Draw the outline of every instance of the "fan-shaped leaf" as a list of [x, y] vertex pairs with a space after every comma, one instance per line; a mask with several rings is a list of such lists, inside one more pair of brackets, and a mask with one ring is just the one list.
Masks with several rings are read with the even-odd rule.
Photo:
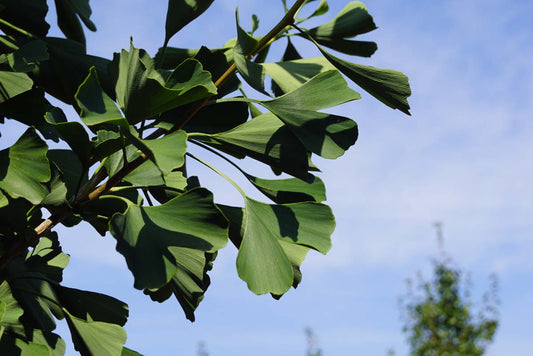
[[[325, 205], [310, 202], [284, 205], [270, 205], [246, 198], [244, 213], [240, 220], [241, 226], [230, 229], [230, 235], [238, 234], [243, 238], [239, 245], [239, 251], [237, 259], [237, 267], [239, 275], [247, 283], [250, 290], [257, 294], [271, 293], [277, 295], [283, 295], [295, 282], [293, 264], [299, 264], [302, 250], [292, 251], [286, 246], [282, 247], [280, 241], [290, 244], [294, 244], [317, 250], [323, 253], [327, 252], [331, 246], [330, 236], [333, 231], [335, 223], [330, 208]], [[234, 225], [239, 216], [238, 212], [229, 210], [229, 217]], [[286, 250], [292, 255], [289, 259]]]
[[9, 195], [14, 198], [21, 197], [29, 201], [34, 204], [39, 204], [49, 192], [45, 184], [51, 177], [51, 173], [46, 153], [48, 149], [46, 143], [42, 141], [33, 128], [29, 128], [19, 139], [14, 145], [7, 149], [0, 151], [0, 188]]
[[125, 213], [114, 215], [110, 222], [110, 231], [117, 241], [117, 249], [125, 258], [127, 263], [135, 278], [135, 287], [139, 289], [149, 289], [160, 288], [171, 280], [178, 270], [178, 262], [170, 250], [171, 247], [183, 247], [208, 252], [214, 252], [223, 247], [227, 241], [227, 221], [213, 203], [211, 193], [204, 189], [198, 188], [187, 192], [159, 206], [151, 207], [141, 207], [128, 203], [128, 208]]
[[165, 42], [166, 42], [180, 30], [207, 10], [214, 0], [169, 0], [167, 13], [165, 31], [166, 29]]

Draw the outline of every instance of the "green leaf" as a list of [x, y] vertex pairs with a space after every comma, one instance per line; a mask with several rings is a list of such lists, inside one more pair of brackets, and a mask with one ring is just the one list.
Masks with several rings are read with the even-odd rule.
[[50, 193], [42, 200], [41, 204], [49, 207], [52, 206], [60, 206], [64, 204], [68, 203], [67, 196], [68, 190], [65, 184], [62, 179], [60, 171], [56, 167], [52, 167], [52, 176], [49, 185]]
[[410, 115], [409, 111], [410, 107], [407, 99], [411, 94], [408, 78], [402, 73], [395, 70], [387, 69], [383, 69], [351, 63], [336, 57], [327, 52], [316, 42], [310, 38], [320, 50], [326, 59], [351, 80], [373, 96], [391, 108], [399, 110], [408, 115]]
[[263, 68], [266, 74], [271, 77], [273, 81], [277, 84], [282, 91], [280, 95], [290, 92], [297, 89], [314, 77], [320, 73], [327, 71], [333, 70], [336, 68], [323, 57], [314, 57], [312, 58], [290, 60], [284, 60], [280, 62], [262, 63], [260, 64]]
[[122, 351], [121, 356], [143, 356], [143, 355], [137, 352], [126, 347], [124, 347]]
[[5, 333], [0, 340], [0, 349], [4, 355], [39, 356], [63, 356], [65, 353], [65, 343], [58, 335], [51, 333], [44, 333], [40, 330], [34, 329], [28, 332], [28, 336], [8, 333]]
[[28, 43], [22, 46], [17, 50], [7, 55], [7, 57], [10, 67], [16, 72], [30, 72], [36, 69], [38, 62], [46, 60], [49, 58], [47, 48], [45, 42], [40, 40], [35, 40]]
[[127, 305], [119, 300], [103, 294], [76, 289], [58, 286], [56, 292], [59, 300], [63, 307], [68, 310], [70, 314], [82, 319], [102, 322], [124, 326], [127, 320], [129, 314], [129, 310]]
[[352, 1], [345, 6], [337, 15], [335, 18], [327, 23], [311, 29], [307, 33], [318, 40], [328, 40], [334, 38], [349, 38], [361, 34], [369, 32], [377, 28], [372, 18], [368, 13], [365, 5], [358, 1]]
[[64, 310], [68, 326], [71, 332], [72, 338], [75, 348], [82, 356], [101, 355], [121, 355], [124, 344], [126, 340], [126, 332], [121, 326], [114, 324], [97, 321], [86, 320], [74, 316], [65, 309]]
[[248, 60], [246, 56], [252, 53], [257, 47], [259, 41], [246, 32], [239, 24], [238, 13], [236, 14], [237, 35], [238, 33], [237, 41], [233, 51], [233, 59], [238, 71], [250, 86], [256, 90], [266, 95], [268, 95], [264, 88], [264, 73], [261, 66]]
[[195, 249], [176, 247], [168, 248], [177, 262], [178, 268], [176, 273], [168, 284], [157, 290], [145, 290], [144, 293], [149, 295], [153, 300], [162, 302], [174, 294], [183, 309], [188, 320], [195, 321], [195, 317], [194, 312], [202, 300], [207, 289], [210, 283], [210, 279], [207, 273], [212, 268], [212, 264], [217, 254], [207, 253]]
[[7, 149], [0, 151], [0, 188], [13, 198], [22, 197], [34, 204], [39, 204], [49, 192], [44, 183], [49, 181], [51, 177], [51, 173], [48, 160], [46, 156], [48, 147], [35, 132], [34, 128], [29, 128], [19, 139], [14, 145]]
[[[2, 4], [3, 8], [1, 14], [2, 19], [39, 37], [43, 37], [47, 35], [50, 26], [45, 20], [48, 10], [48, 8], [46, 0], [2, 0]], [[0, 28], [5, 34], [15, 36], [20, 36], [20, 33], [5, 25], [0, 25]]]
[[198, 139], [212, 146], [241, 158], [247, 156], [267, 164], [276, 169], [304, 180], [308, 180], [308, 164], [307, 151], [301, 143], [286, 125], [270, 112], [256, 117], [244, 123], [231, 130], [224, 132], [210, 135], [196, 134], [190, 136]]
[[176, 259], [169, 249], [173, 247], [185, 247], [207, 252], [214, 252], [223, 247], [227, 241], [227, 221], [213, 203], [211, 193], [204, 189], [193, 189], [159, 206], [151, 207], [141, 207], [128, 203], [128, 208], [125, 213], [119, 213], [114, 215], [110, 222], [110, 231], [117, 241], [117, 249], [125, 258], [127, 263], [135, 278], [135, 289], [150, 289], [159, 288], [168, 283], [178, 270], [178, 265]]
[[119, 109], [118, 109], [113, 101], [102, 89], [99, 82], [95, 67], [91, 67], [88, 75], [84, 82], [79, 87], [75, 95], [75, 98], [81, 110], [80, 115], [81, 120], [88, 126], [101, 125], [101, 124], [116, 125], [128, 127], [128, 123], [123, 117]]
[[131, 125], [169, 110], [217, 94], [216, 88], [211, 80], [211, 74], [203, 69], [202, 65], [194, 59], [188, 59], [183, 62], [169, 75], [165, 78], [159, 71], [155, 70], [153, 60], [142, 50], [135, 48], [132, 43], [129, 53], [124, 50], [119, 54], [115, 54], [110, 70], [117, 79], [116, 86], [117, 102]]
[[46, 123], [51, 125], [59, 135], [59, 137], [69, 145], [75, 153], [80, 161], [87, 165], [91, 157], [93, 148], [87, 133], [82, 125], [78, 122], [72, 121], [68, 123], [62, 110], [56, 107], [52, 107], [45, 115]]
[[247, 283], [250, 290], [257, 294], [271, 293], [275, 295], [283, 295], [299, 278], [295, 274], [293, 265], [301, 263], [303, 249], [292, 250], [284, 244], [294, 244], [326, 253], [331, 247], [330, 235], [333, 231], [335, 223], [330, 208], [325, 205], [311, 202], [281, 205], [270, 205], [246, 198], [244, 214], [239, 217], [238, 208], [222, 209], [234, 226], [230, 231], [230, 236], [235, 240], [235, 235], [240, 236], [242, 240], [236, 239], [239, 246], [237, 261], [238, 275]]
[[325, 187], [322, 181], [317, 177], [313, 177], [312, 183], [293, 178], [289, 179], [274, 180], [270, 180], [259, 178], [246, 174], [247, 179], [259, 190], [266, 196], [276, 203], [281, 204], [295, 203], [299, 202], [312, 201], [320, 202], [326, 200]]
[[214, 0], [169, 0], [166, 21], [165, 32], [165, 43], [168, 43], [171, 37], [175, 35], [180, 30], [207, 10]]
[[82, 163], [77, 155], [72, 150], [49, 150], [47, 156], [50, 161], [53, 162], [61, 174], [62, 181], [64, 182], [67, 189], [67, 198], [71, 201], [76, 195], [80, 186], [86, 183], [88, 179], [87, 172], [84, 168]]
[[181, 167], [184, 164], [185, 160], [184, 156], [187, 151], [187, 135], [183, 130], [176, 131], [158, 139], [148, 140], [143, 140], [124, 130], [127, 138], [157, 166], [163, 175], [169, 174], [173, 169]]
[[0, 71], [0, 103], [3, 103], [8, 100], [18, 95], [28, 91], [32, 88], [34, 82], [30, 78], [26, 73], [10, 72], [4, 71]]
[[273, 113], [286, 124], [308, 150], [325, 158], [336, 158], [342, 155], [356, 141], [358, 134], [357, 125], [354, 121], [344, 117], [313, 111], [338, 105], [349, 101], [359, 99], [359, 94], [348, 87], [342, 76], [335, 70], [320, 73], [298, 88], [280, 97], [266, 101], [256, 101]]
[[189, 132], [198, 132], [212, 134], [227, 131], [247, 121], [249, 115], [248, 112], [248, 107], [246, 103], [238, 102], [229, 102], [205, 106], [195, 115], [193, 120], [189, 121], [183, 128], [184, 131]]
[[[0, 285], [0, 329], [4, 328], [8, 331], [12, 331], [16, 333], [23, 333], [24, 329], [19, 319], [23, 315], [24, 311], [20, 306], [17, 301], [13, 296], [8, 282], [4, 281]], [[1, 332], [0, 334], [0, 340], [2, 337]]]
[[364, 57], [371, 57], [376, 51], [378, 47], [375, 42], [363, 41], [353, 41], [341, 39], [335, 39], [331, 40], [317, 40], [318, 43], [322, 45], [346, 54], [359, 56]]
[[85, 36], [78, 15], [86, 26], [92, 31], [96, 31], [96, 27], [92, 21], [89, 18], [92, 12], [89, 4], [89, 0], [55, 0], [58, 23], [58, 25], [67, 38], [81, 43], [85, 45]]
[[257, 30], [259, 26], [259, 21], [260, 23], [258, 16], [255, 14], [253, 14], [252, 17], [252, 29], [250, 33], [250, 35], [254, 35], [252, 34]]
[[110, 61], [104, 58], [90, 55], [87, 54], [83, 45], [78, 42], [66, 39], [49, 37], [45, 39], [48, 46], [49, 60], [41, 62], [39, 67], [39, 71], [34, 73], [33, 79], [36, 84], [44, 88], [47, 93], [68, 104], [76, 104], [74, 96], [79, 86], [86, 78], [91, 67], [95, 66], [99, 76], [100, 82], [106, 93], [112, 97], [114, 94], [113, 86], [111, 79], [108, 75], [108, 65]]
[[326, 0], [321, 0], [321, 1], [316, 9], [307, 19], [325, 14], [326, 13], [329, 11], [329, 6]]
[[44, 98], [44, 92], [42, 88], [34, 88], [0, 104], [0, 115], [12, 119], [16, 120], [28, 126], [33, 126], [46, 138], [58, 142], [60, 138], [60, 136], [56, 129], [44, 119], [47, 112], [52, 109], [52, 105]]

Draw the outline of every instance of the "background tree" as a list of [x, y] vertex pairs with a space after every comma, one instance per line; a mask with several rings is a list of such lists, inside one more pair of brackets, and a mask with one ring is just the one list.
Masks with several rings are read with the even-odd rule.
[[497, 311], [497, 281], [495, 275], [491, 276], [491, 288], [485, 295], [477, 313], [470, 299], [470, 286], [464, 281], [463, 272], [452, 266], [451, 260], [447, 258], [442, 248], [442, 241], [441, 224], [436, 224], [440, 253], [439, 258], [432, 261], [434, 272], [433, 281], [425, 282], [421, 276], [417, 287], [421, 294], [415, 294], [412, 289], [412, 281], [408, 280], [408, 293], [401, 301], [404, 312], [403, 318], [405, 322], [403, 330], [407, 335], [411, 350], [410, 355], [433, 356], [475, 356], [482, 355], [493, 338], [498, 326]]
[[[17, 141], [0, 152], [0, 354], [61, 355], [65, 350], [65, 342], [54, 332], [57, 320], [66, 320], [74, 346], [83, 355], [131, 355], [136, 353], [122, 346], [127, 338], [123, 327], [130, 313], [126, 304], [110, 296], [62, 286], [62, 274], [70, 257], [62, 252], [59, 236], [53, 230], [59, 223], [68, 227], [87, 222], [101, 235], [110, 233], [134, 278], [134, 287], [159, 303], [175, 296], [188, 319], [194, 321], [194, 313], [210, 283], [208, 273], [212, 268], [218, 251], [230, 241], [238, 250], [236, 262], [238, 275], [254, 294], [268, 294], [278, 298], [301, 282], [300, 266], [310, 248], [325, 254], [330, 248], [335, 222], [330, 208], [324, 204], [325, 188], [311, 159], [315, 156], [331, 159], [341, 156], [358, 138], [357, 124], [349, 118], [322, 111], [361, 98], [357, 92], [348, 87], [343, 75], [384, 103], [409, 115], [410, 90], [407, 77], [400, 72], [356, 64], [330, 54], [326, 48], [350, 55], [369, 57], [378, 49], [376, 43], [351, 39], [377, 28], [362, 2], [348, 2], [341, 12], [322, 25], [305, 29], [306, 20], [328, 13], [327, 1], [297, 0], [289, 6], [282, 0], [285, 13], [277, 24], [263, 36], [254, 36], [260, 22], [254, 14], [252, 29], [245, 31], [235, 18], [236, 37], [217, 48], [180, 49], [167, 46], [172, 37], [211, 6], [213, 0], [169, 0], [163, 47], [153, 56], [131, 44], [109, 60], [86, 53], [84, 29], [96, 30], [88, 0], [56, 0], [57, 21], [66, 38], [48, 37], [47, 0], [1, 0], [0, 7], [0, 121], [14, 120], [27, 128]], [[242, 206], [219, 205], [186, 164], [190, 159], [200, 162], [231, 183], [242, 197]], [[227, 175], [196, 153], [190, 153], [190, 146], [198, 147], [233, 165], [268, 202], [253, 199]], [[279, 178], [258, 178], [235, 162], [246, 157], [268, 165]], [[323, 56], [303, 59], [296, 48], [298, 39], [312, 43]], [[80, 117], [70, 118], [47, 100], [51, 96], [74, 108]], [[268, 51], [280, 42], [284, 44], [281, 51]], [[266, 99], [253, 99], [249, 93], [266, 95]], [[282, 57], [268, 62], [269, 53]]]
[[307, 347], [306, 356], [323, 356], [323, 354], [321, 348], [320, 348], [318, 343], [318, 339], [313, 330], [309, 327], [305, 329], [306, 341]]

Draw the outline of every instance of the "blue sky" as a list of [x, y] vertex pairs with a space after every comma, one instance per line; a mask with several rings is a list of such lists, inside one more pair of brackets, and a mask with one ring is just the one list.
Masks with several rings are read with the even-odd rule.
[[[357, 120], [361, 132], [358, 142], [346, 155], [336, 161], [316, 160], [328, 189], [328, 201], [338, 219], [331, 252], [326, 256], [311, 253], [302, 266], [304, 282], [277, 302], [267, 296], [254, 296], [235, 273], [235, 252], [230, 246], [219, 253], [212, 276], [212, 285], [198, 310], [195, 324], [188, 323], [175, 300], [156, 305], [133, 287], [133, 280], [121, 256], [115, 252], [113, 237], [101, 238], [85, 225], [70, 229], [59, 228], [64, 248], [71, 256], [71, 263], [65, 273], [65, 285], [107, 293], [130, 304], [127, 346], [147, 355], [196, 355], [197, 343], [204, 340], [211, 356], [270, 355], [305, 355], [304, 327], [313, 327], [325, 355], [385, 355], [388, 348], [394, 348], [399, 356], [407, 353], [396, 300], [406, 291], [405, 280], [420, 271], [428, 278], [431, 271], [430, 257], [436, 255], [437, 247], [433, 221], [444, 222], [445, 249], [459, 268], [471, 273], [475, 301], [489, 285], [488, 274], [497, 273], [500, 282], [501, 324], [487, 355], [527, 355], [533, 348], [530, 325], [533, 315], [532, 211], [533, 111], [533, 3], [526, 1], [370, 1], [365, 2], [379, 29], [363, 37], [378, 42], [379, 49], [372, 59], [359, 62], [399, 70], [409, 75], [413, 93], [411, 100], [412, 118], [389, 109], [365, 93], [362, 100], [339, 107], [336, 111]], [[135, 44], [153, 54], [163, 42], [166, 1], [115, 0], [91, 2], [97, 33], [87, 33], [89, 52], [108, 57], [128, 45], [132, 35]], [[235, 36], [234, 11], [238, 5], [242, 24], [249, 27], [251, 14], [258, 13], [261, 20], [258, 34], [266, 33], [282, 15], [281, 1], [217, 0], [198, 22], [189, 26], [172, 39], [170, 46], [195, 48], [203, 44], [215, 48]], [[222, 180], [209, 174], [201, 181], [215, 191], [218, 201], [238, 203], [238, 198]], [[321, 21], [331, 19], [348, 1], [331, 0], [330, 11]], [[311, 47], [302, 44], [305, 56], [319, 55]], [[2, 147], [11, 138], [2, 135]]]

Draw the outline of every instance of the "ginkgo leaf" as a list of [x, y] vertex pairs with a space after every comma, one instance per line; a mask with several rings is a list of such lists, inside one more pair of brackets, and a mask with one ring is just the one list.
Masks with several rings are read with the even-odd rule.
[[202, 300], [206, 291], [210, 284], [210, 279], [207, 272], [211, 270], [216, 254], [208, 253], [198, 250], [180, 247], [169, 247], [170, 251], [177, 261], [178, 267], [177, 271], [168, 284], [157, 290], [145, 290], [144, 293], [149, 295], [155, 301], [162, 302], [168, 299], [173, 293], [180, 304], [188, 320], [195, 321], [195, 317], [194, 312]]
[[113, 101], [103, 90], [100, 85], [95, 67], [91, 67], [88, 75], [84, 82], [79, 87], [75, 95], [76, 100], [81, 110], [80, 115], [81, 120], [88, 126], [100, 125], [104, 124], [113, 125], [118, 125], [127, 127], [128, 123]]
[[115, 54], [110, 71], [116, 80], [116, 89], [117, 102], [130, 124], [135, 124], [145, 119], [151, 118], [158, 114], [189, 103], [217, 94], [217, 90], [208, 71], [203, 70], [201, 63], [194, 59], [188, 59], [183, 62], [168, 75], [155, 69], [154, 60], [143, 50], [139, 50], [131, 44], [129, 52], [124, 50], [119, 54]]
[[[128, 202], [128, 209], [123, 213], [118, 213], [113, 216], [110, 222], [110, 231], [117, 241], [117, 249], [125, 258], [127, 263], [135, 278], [135, 289], [150, 289], [159, 288], [168, 283], [178, 270], [178, 262], [169, 248], [174, 247], [182, 247], [194, 249], [206, 252], [214, 252], [225, 246], [227, 239], [227, 221], [213, 203], [211, 193], [205, 189], [199, 188], [187, 192], [161, 205], [152, 207], [141, 207]], [[110, 199], [103, 196], [101, 199]]]
[[25, 73], [12, 72], [4, 71], [0, 71], [0, 104], [16, 96], [32, 89], [33, 83], [32, 79]]
[[29, 128], [19, 139], [14, 145], [4, 150], [0, 151], [0, 188], [9, 195], [14, 198], [21, 197], [29, 201], [34, 204], [39, 204], [45, 197], [49, 193], [45, 183], [51, 179], [51, 173], [48, 160], [46, 156], [48, 148], [45, 142], [42, 141], [33, 128]]
[[309, 177], [308, 172], [308, 161], [306, 149], [286, 125], [270, 112], [256, 117], [228, 131], [216, 134], [207, 135], [203, 134], [191, 134], [190, 137], [196, 138], [212, 146], [239, 157], [248, 156], [267, 164], [276, 169], [307, 181]]
[[295, 275], [295, 265], [299, 265], [305, 254], [303, 249], [292, 250], [285, 244], [293, 244], [307, 248], [311, 248], [323, 253], [327, 252], [331, 246], [330, 236], [336, 223], [329, 207], [325, 205], [313, 202], [279, 205], [269, 205], [246, 197], [245, 209], [220, 206], [230, 221], [230, 236], [239, 248], [237, 260], [237, 268], [239, 276], [247, 283], [249, 289], [256, 294], [271, 293], [278, 296], [283, 294], [294, 284], [300, 280], [301, 276]]
[[82, 355], [120, 355], [127, 336], [125, 331], [120, 325], [96, 321], [87, 320], [74, 316], [64, 309], [65, 316], [70, 330], [75, 349]]
[[171, 37], [175, 35], [180, 30], [207, 10], [214, 0], [169, 0], [165, 28], [166, 33], [165, 36], [165, 42], [167, 43]]

